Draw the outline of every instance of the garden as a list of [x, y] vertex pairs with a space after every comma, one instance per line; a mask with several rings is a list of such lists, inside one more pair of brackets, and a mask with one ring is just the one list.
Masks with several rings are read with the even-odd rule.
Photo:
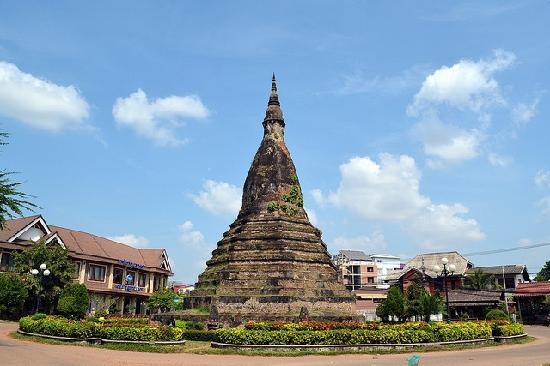
[[51, 315], [36, 314], [19, 319], [20, 331], [28, 334], [61, 337], [73, 340], [101, 340], [105, 342], [116, 340], [151, 342], [174, 342], [186, 340], [205, 341], [235, 345], [365, 345], [373, 344], [382, 345], [440, 343], [470, 340], [492, 340], [494, 336], [507, 337], [524, 334], [523, 325], [505, 320], [453, 322], [411, 322], [396, 324], [386, 324], [378, 322], [332, 322], [304, 321], [296, 323], [280, 322], [249, 322], [240, 327], [206, 330], [201, 323], [183, 321], [179, 320], [172, 326], [151, 323], [148, 318], [92, 317], [80, 320]]

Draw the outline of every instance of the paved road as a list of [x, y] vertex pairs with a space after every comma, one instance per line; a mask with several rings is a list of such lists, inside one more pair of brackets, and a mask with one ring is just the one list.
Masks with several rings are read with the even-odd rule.
[[[51, 345], [12, 339], [7, 335], [17, 329], [17, 323], [0, 321], [0, 366], [19, 366], [23, 365], [34, 366], [99, 366], [103, 365], [116, 366], [155, 366], [159, 365], [178, 366], [280, 366], [284, 365], [303, 366], [326, 365], [351, 366], [373, 366], [406, 365], [407, 354], [376, 355], [352, 355], [285, 357], [270, 357], [219, 355], [165, 354], [131, 352], [62, 345]], [[546, 363], [550, 364], [550, 327], [526, 326], [527, 333], [537, 338], [534, 342], [523, 345], [507, 345], [470, 350], [423, 353], [421, 357], [420, 366], [541, 366]]]

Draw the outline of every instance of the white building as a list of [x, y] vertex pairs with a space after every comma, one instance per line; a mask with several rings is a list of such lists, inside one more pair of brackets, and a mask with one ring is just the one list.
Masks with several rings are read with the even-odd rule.
[[377, 284], [386, 284], [388, 281], [388, 274], [394, 271], [399, 270], [402, 268], [400, 257], [386, 254], [373, 254], [369, 256], [375, 264], [377, 269]]

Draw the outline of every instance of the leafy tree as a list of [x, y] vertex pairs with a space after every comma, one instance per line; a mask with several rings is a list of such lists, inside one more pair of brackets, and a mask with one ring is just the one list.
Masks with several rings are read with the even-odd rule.
[[89, 304], [89, 297], [87, 289], [85, 285], [77, 283], [68, 283], [63, 289], [59, 297], [57, 308], [58, 312], [63, 315], [70, 318], [82, 319], [86, 315]]
[[419, 282], [415, 281], [408, 286], [406, 294], [406, 313], [408, 317], [422, 317], [423, 320], [428, 321], [430, 320], [430, 315], [440, 313], [443, 307], [443, 300], [439, 294], [430, 295], [423, 285]]
[[413, 281], [408, 287], [406, 291], [406, 311], [407, 317], [413, 317], [422, 316], [423, 312], [421, 299], [428, 293], [422, 284], [417, 281]]
[[[26, 285], [27, 290], [36, 298], [40, 295], [42, 305], [46, 311], [52, 311], [63, 288], [66, 284], [70, 282], [74, 273], [74, 264], [69, 260], [67, 251], [60, 246], [55, 242], [51, 242], [46, 244], [42, 239], [21, 252], [14, 253], [15, 263], [15, 271], [21, 274]], [[50, 272], [49, 276], [37, 275], [31, 275], [30, 269], [38, 269], [42, 263], [46, 264], [47, 268]]]
[[0, 273], [0, 318], [10, 318], [14, 319], [19, 317], [22, 312], [24, 303], [27, 297], [28, 292], [22, 279], [18, 274], [7, 272], [5, 273]]
[[405, 305], [406, 301], [404, 296], [401, 290], [398, 286], [392, 286], [388, 291], [387, 298], [382, 301], [377, 308], [376, 312], [379, 317], [383, 319], [383, 321], [388, 321], [390, 316], [394, 317], [401, 321], [404, 321], [406, 317], [406, 307]]
[[466, 276], [464, 286], [465, 288], [473, 290], [479, 290], [492, 289], [495, 285], [495, 279], [493, 275], [485, 273], [480, 269], [476, 269], [473, 273]]
[[167, 288], [161, 288], [153, 293], [147, 301], [147, 305], [152, 309], [157, 309], [162, 312], [166, 312], [173, 308], [174, 308], [175, 304], [174, 300], [178, 297], [171, 289]]
[[422, 296], [420, 300], [421, 315], [423, 316], [424, 321], [429, 322], [431, 314], [439, 314], [443, 310], [444, 304], [442, 297], [438, 293], [431, 295], [426, 291]]
[[[22, 216], [23, 209], [27, 209], [32, 210], [38, 207], [28, 200], [33, 197], [19, 191], [19, 187], [21, 183], [11, 181], [11, 176], [15, 173], [4, 170], [0, 170], [0, 230], [3, 230], [6, 220], [18, 216]], [[9, 135], [4, 132], [0, 132], [0, 145], [7, 145], [6, 139]]]
[[535, 278], [536, 281], [546, 281], [550, 280], [550, 261], [547, 261], [540, 271], [538, 273]]
[[485, 319], [488, 320], [509, 320], [510, 318], [503, 310], [499, 309], [491, 309], [491, 310], [487, 312]]

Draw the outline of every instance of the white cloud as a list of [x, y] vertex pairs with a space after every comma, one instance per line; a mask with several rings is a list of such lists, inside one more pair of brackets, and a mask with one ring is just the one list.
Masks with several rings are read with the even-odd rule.
[[123, 243], [129, 245], [133, 247], [140, 248], [148, 247], [149, 245], [149, 240], [146, 238], [142, 236], [138, 236], [133, 234], [125, 234], [125, 235], [109, 237], [107, 238], [109, 239], [116, 242]]
[[510, 165], [513, 161], [512, 157], [504, 156], [494, 153], [489, 153], [488, 158], [488, 160], [492, 166], [499, 167], [506, 167]]
[[550, 188], [550, 171], [546, 170], [540, 170], [536, 173], [535, 178], [535, 183], [538, 187], [549, 188]]
[[458, 127], [444, 124], [435, 119], [430, 121], [420, 122], [413, 129], [413, 136], [423, 143], [423, 148], [426, 155], [435, 158], [429, 161], [430, 167], [438, 167], [457, 163], [477, 157], [479, 154], [480, 145], [484, 137], [480, 131], [474, 129], [466, 131]]
[[191, 197], [198, 206], [214, 214], [221, 215], [230, 214], [228, 215], [236, 216], [240, 209], [241, 203], [241, 190], [234, 185], [224, 182], [218, 182], [211, 180], [207, 180], [203, 185], [203, 190], [196, 195], [191, 195]]
[[327, 203], [325, 198], [321, 190], [319, 189], [313, 189], [312, 191], [311, 189], [311, 194], [314, 200], [319, 206], [323, 206]]
[[493, 73], [509, 68], [514, 62], [516, 57], [513, 53], [500, 50], [495, 50], [492, 59], [475, 62], [470, 60], [462, 60], [450, 67], [444, 66], [434, 72], [425, 79], [420, 90], [415, 96], [413, 102], [407, 109], [408, 114], [416, 117], [432, 110], [439, 105], [446, 105], [457, 108], [477, 112], [492, 105], [505, 103], [500, 93], [498, 82], [493, 77]]
[[464, 206], [460, 204], [447, 205], [443, 204], [430, 204], [424, 209], [422, 213], [415, 217], [412, 221], [408, 223], [408, 230], [418, 237], [422, 246], [432, 248], [443, 247], [449, 245], [453, 245], [457, 246], [461, 244], [465, 241], [477, 241], [485, 239], [485, 235], [481, 230], [477, 221], [473, 219], [465, 219], [462, 216], [468, 213], [468, 209]]
[[199, 248], [203, 247], [205, 240], [204, 236], [201, 232], [197, 230], [193, 230], [194, 226], [191, 221], [187, 220], [182, 224], [178, 226], [179, 231], [180, 233], [179, 238], [179, 242], [183, 244], [188, 247]]
[[204, 119], [210, 114], [209, 110], [205, 107], [199, 97], [194, 95], [186, 96], [171, 96], [163, 98], [159, 98], [153, 101], [149, 101], [146, 94], [143, 90], [139, 89], [125, 98], [117, 98], [112, 111], [114, 117], [117, 123], [130, 128], [140, 135], [150, 139], [162, 146], [179, 146], [185, 144], [187, 140], [176, 137], [176, 129], [181, 126], [181, 120], [186, 119]]
[[383, 233], [376, 231], [370, 236], [344, 237], [345, 236], [336, 237], [329, 245], [337, 250], [343, 250], [348, 249], [359, 250], [363, 251], [368, 254], [378, 252], [382, 252], [386, 250], [387, 244]]
[[317, 226], [318, 224], [318, 219], [315, 210], [314, 210], [311, 208], [304, 207], [304, 209], [306, 212], [308, 216], [310, 222], [313, 226]]
[[[513, 120], [515, 129], [533, 118], [536, 113], [538, 99], [531, 104], [521, 104], [513, 105], [507, 101], [495, 76], [498, 72], [511, 68], [515, 63], [516, 57], [514, 53], [496, 49], [490, 58], [475, 61], [464, 59], [451, 66], [443, 66], [427, 76], [422, 85], [407, 108], [407, 114], [420, 119], [413, 130], [424, 147], [424, 151], [428, 156], [428, 165], [434, 169], [476, 158], [488, 150], [486, 143], [492, 139], [503, 135], [490, 131], [494, 113], [499, 110], [509, 112]], [[510, 159], [499, 159], [493, 155], [488, 157], [489, 162], [496, 166], [504, 166], [510, 163]], [[452, 124], [447, 121], [451, 119], [456, 122]]]
[[539, 98], [532, 102], [534, 103], [528, 104], [520, 103], [513, 107], [511, 112], [513, 120], [518, 124], [523, 124], [527, 123], [536, 115], [538, 103], [539, 103]]
[[542, 215], [546, 216], [550, 216], [550, 196], [546, 196], [538, 202], [538, 207], [540, 208], [541, 212]]
[[89, 105], [74, 86], [61, 86], [46, 80], [41, 79], [20, 70], [16, 65], [0, 61], [0, 114], [17, 120], [35, 128], [51, 131], [60, 131], [64, 129], [87, 127], [83, 121], [89, 117]]
[[387, 154], [380, 154], [380, 165], [367, 157], [359, 157], [353, 158], [347, 163], [341, 165], [340, 170], [342, 177], [339, 188], [335, 193], [331, 193], [326, 199], [334, 205], [348, 208], [362, 216], [369, 219], [396, 220], [402, 220], [410, 217], [430, 201], [419, 193], [419, 181], [421, 175], [415, 164], [414, 159], [404, 155], [397, 157]]
[[343, 85], [336, 93], [345, 95], [376, 92], [377, 93], [396, 94], [408, 89], [419, 83], [424, 78], [427, 73], [426, 67], [421, 65], [417, 65], [394, 76], [384, 77], [379, 76], [371, 77], [366, 76], [363, 72], [357, 72], [351, 75], [344, 76]]
[[525, 247], [529, 246], [533, 244], [533, 241], [531, 239], [525, 238], [523, 238], [518, 241], [518, 245], [521, 247]]
[[191, 268], [187, 268], [188, 271], [194, 272], [194, 274], [202, 272], [205, 268], [206, 262], [209, 258], [210, 252], [212, 250], [211, 246], [206, 241], [204, 236], [201, 231], [194, 229], [194, 224], [188, 220], [178, 226], [179, 235], [178, 242], [183, 245], [186, 258], [194, 258], [191, 262]]
[[463, 217], [469, 210], [461, 204], [455, 203], [450, 205], [433, 203], [430, 198], [423, 196], [420, 192], [420, 184], [421, 174], [415, 163], [414, 159], [408, 156], [401, 156], [397, 157], [387, 154], [381, 154], [379, 164], [367, 157], [357, 157], [340, 166], [341, 176], [341, 182], [336, 192], [325, 195], [319, 190], [315, 190], [314, 196], [318, 202], [323, 202], [348, 209], [369, 220], [391, 221], [403, 224], [416, 238], [421, 244], [430, 246], [450, 244], [459, 244], [466, 241], [476, 241], [484, 239], [485, 235], [481, 230], [477, 221]]

